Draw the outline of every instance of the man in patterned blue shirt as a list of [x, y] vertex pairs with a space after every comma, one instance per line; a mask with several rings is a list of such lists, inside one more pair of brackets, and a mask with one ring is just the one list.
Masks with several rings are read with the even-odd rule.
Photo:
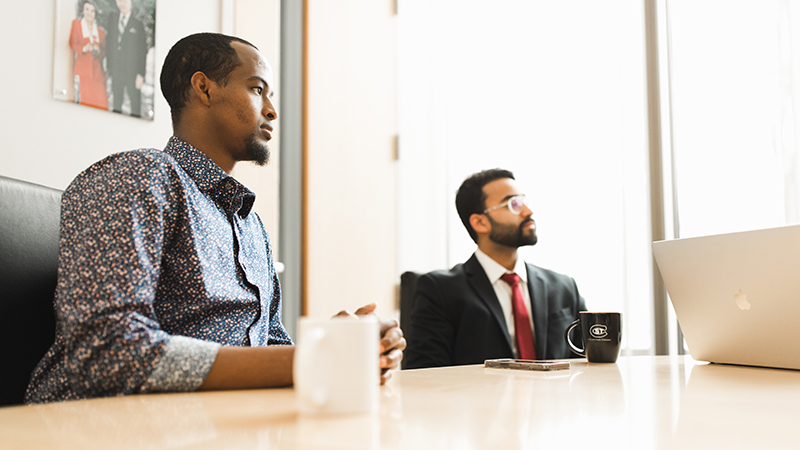
[[[281, 296], [269, 239], [257, 214], [251, 211], [256, 195], [229, 175], [238, 161], [252, 161], [263, 166], [269, 159], [268, 145], [278, 113], [272, 101], [272, 69], [252, 43], [233, 37], [207, 32], [186, 37], [174, 45], [167, 56], [161, 74], [161, 89], [171, 108], [174, 135], [164, 150], [144, 149], [114, 154], [88, 168], [73, 181], [63, 195], [58, 281], [55, 303], [57, 320], [56, 341], [33, 372], [25, 402], [32, 403], [139, 393], [284, 386], [292, 384], [293, 345], [281, 322]], [[402, 358], [405, 341], [395, 320], [381, 322], [380, 352], [383, 384]], [[375, 304], [360, 308], [355, 314], [372, 314]]]

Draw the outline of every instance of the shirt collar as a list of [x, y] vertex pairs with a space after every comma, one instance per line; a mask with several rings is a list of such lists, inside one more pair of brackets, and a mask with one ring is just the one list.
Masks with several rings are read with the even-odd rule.
[[[505, 268], [479, 249], [476, 248], [475, 255], [485, 272], [491, 283], [494, 284], [500, 279], [502, 275], [508, 272]], [[527, 271], [524, 260], [518, 256], [513, 272], [519, 276], [521, 281], [527, 283]]]
[[255, 194], [224, 171], [201, 151], [173, 135], [170, 139], [164, 152], [175, 159], [179, 165], [195, 183], [200, 191], [216, 202], [229, 215], [236, 213], [245, 219], [251, 210], [255, 200]]

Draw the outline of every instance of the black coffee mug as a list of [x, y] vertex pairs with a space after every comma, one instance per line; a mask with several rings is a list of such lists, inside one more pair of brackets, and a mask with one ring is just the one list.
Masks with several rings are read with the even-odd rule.
[[[580, 356], [586, 357], [589, 362], [599, 362], [612, 363], [617, 360], [621, 344], [621, 313], [615, 312], [580, 312], [579, 319], [575, 321], [566, 329], [565, 338], [572, 352]], [[579, 325], [585, 348], [578, 348], [570, 339], [570, 331]]]

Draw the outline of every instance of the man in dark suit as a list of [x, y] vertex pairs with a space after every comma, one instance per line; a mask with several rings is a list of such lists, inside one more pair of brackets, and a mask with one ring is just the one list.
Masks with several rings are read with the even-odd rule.
[[111, 12], [107, 26], [106, 55], [108, 72], [110, 76], [113, 96], [113, 112], [121, 112], [124, 96], [126, 92], [130, 100], [130, 114], [137, 117], [141, 117], [141, 91], [146, 70], [147, 43], [144, 25], [141, 21], [132, 16], [132, 0], [115, 0], [120, 12]]
[[456, 196], [456, 204], [460, 219], [479, 248], [469, 260], [446, 271], [436, 271], [424, 275], [418, 280], [411, 317], [411, 327], [406, 332], [407, 346], [403, 368], [419, 368], [483, 363], [488, 358], [557, 359], [574, 357], [564, 339], [565, 330], [586, 308], [575, 282], [571, 277], [525, 263], [516, 250], [523, 245], [535, 245], [537, 241], [536, 226], [524, 195], [518, 187], [510, 170], [492, 169], [473, 174], [463, 182]]

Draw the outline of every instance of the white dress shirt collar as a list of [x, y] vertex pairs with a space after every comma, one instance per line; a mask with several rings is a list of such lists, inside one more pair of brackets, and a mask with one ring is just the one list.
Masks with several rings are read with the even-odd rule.
[[[479, 249], [476, 249], [475, 253], [476, 257], [483, 268], [490, 282], [494, 285], [496, 281], [500, 279], [502, 275], [508, 272], [508, 270]], [[525, 262], [522, 258], [518, 256], [513, 272], [519, 276], [522, 282], [527, 283], [528, 280]]]
[[120, 25], [121, 23], [123, 29], [127, 28], [127, 24], [131, 15], [131, 13], [126, 14], [128, 15], [122, 15], [124, 14], [120, 13]]
[[97, 20], [93, 21], [91, 28], [88, 24], [85, 18], [81, 19], [82, 37], [86, 39], [91, 39], [92, 42], [99, 42], [99, 34], [96, 21]]

